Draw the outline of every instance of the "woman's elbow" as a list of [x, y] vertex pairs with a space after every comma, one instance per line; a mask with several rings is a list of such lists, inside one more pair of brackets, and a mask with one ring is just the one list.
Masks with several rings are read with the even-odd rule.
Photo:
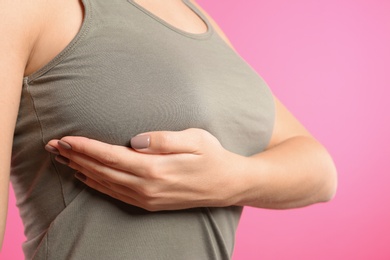
[[328, 202], [334, 199], [335, 196], [337, 191], [338, 183], [337, 170], [335, 165], [332, 159], [328, 153], [323, 163], [323, 179], [322, 183], [323, 183], [319, 198], [319, 202]]

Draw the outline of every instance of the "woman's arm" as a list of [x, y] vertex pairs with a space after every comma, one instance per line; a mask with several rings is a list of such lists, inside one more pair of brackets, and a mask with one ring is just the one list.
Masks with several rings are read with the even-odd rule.
[[234, 200], [236, 205], [247, 205], [256, 207], [280, 209], [301, 207], [319, 202], [325, 202], [331, 199], [335, 194], [337, 186], [337, 173], [332, 159], [324, 147], [310, 135], [310, 134], [286, 108], [275, 98], [276, 115], [273, 135], [266, 151], [254, 155], [247, 160], [244, 174], [245, 178], [239, 179], [237, 185], [241, 186], [243, 193], [238, 195]]
[[0, 0], [0, 16], [3, 20], [0, 24], [0, 118], [0, 214], [0, 250], [2, 245], [7, 211], [8, 195], [11, 155], [13, 136], [19, 105], [22, 82], [25, 68], [36, 37], [33, 25], [35, 24], [33, 17], [36, 1]]

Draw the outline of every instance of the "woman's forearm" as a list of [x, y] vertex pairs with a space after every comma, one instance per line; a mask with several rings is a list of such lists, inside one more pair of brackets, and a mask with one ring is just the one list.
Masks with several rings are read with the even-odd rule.
[[1, 177], [6, 175], [0, 175], [0, 250], [1, 251], [3, 240], [5, 229], [6, 220], [8, 205], [8, 191], [9, 183], [8, 178], [4, 177]]
[[244, 159], [244, 166], [239, 168], [243, 171], [237, 181], [234, 185], [239, 185], [241, 193], [233, 199], [237, 201], [233, 204], [252, 206], [261, 208], [282, 209], [301, 207], [315, 203], [328, 201], [334, 196], [337, 185], [336, 169], [330, 156], [323, 146], [314, 139], [306, 136], [298, 136], [286, 140], [275, 146], [263, 152]]

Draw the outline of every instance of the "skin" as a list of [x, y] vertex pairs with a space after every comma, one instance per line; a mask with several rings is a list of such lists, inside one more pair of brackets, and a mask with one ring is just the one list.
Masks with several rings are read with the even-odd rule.
[[[0, 39], [0, 130], [0, 141], [2, 145], [0, 147], [0, 238], [0, 246], [2, 242], [7, 210], [8, 194], [11, 154], [13, 134], [16, 120], [20, 97], [22, 79], [29, 55], [31, 52], [36, 38], [29, 29], [36, 30], [32, 23], [30, 27], [24, 27], [25, 23], [32, 21], [35, 17], [34, 9], [29, 1], [22, 1], [0, 0], [0, 15], [5, 22], [0, 23], [1, 38]], [[20, 15], [24, 16], [25, 20], [18, 19]], [[31, 14], [27, 9], [31, 7]], [[15, 12], [19, 8], [20, 13]], [[23, 4], [22, 8], [18, 7]]]
[[[77, 177], [87, 185], [113, 197], [152, 211], [178, 209], [203, 206], [211, 206], [246, 205], [265, 208], [294, 208], [330, 200], [335, 194], [337, 183], [336, 169], [331, 158], [325, 148], [313, 138], [310, 134], [286, 108], [275, 98], [276, 112], [275, 125], [271, 141], [266, 151], [249, 157], [244, 157], [225, 150], [214, 136], [202, 129], [189, 129], [177, 132], [164, 131], [145, 133], [150, 136], [149, 148], [136, 150], [126, 147], [115, 146], [86, 138], [69, 136], [60, 139], [72, 147], [59, 145], [58, 140], [52, 140], [47, 144], [61, 154], [58, 160], [81, 172]], [[0, 15], [6, 23], [0, 23], [0, 116], [0, 204], [0, 246], [4, 232], [8, 195], [9, 176], [13, 133], [17, 116], [23, 77], [32, 73], [46, 64], [58, 54], [76, 35], [82, 23], [83, 14], [80, 2], [76, 0], [29, 1], [25, 0], [0, 0]], [[204, 23], [179, 0], [137, 0], [138, 3], [178, 28], [193, 33], [203, 33], [206, 29]], [[213, 20], [208, 17], [217, 31], [230, 44], [225, 36]]]

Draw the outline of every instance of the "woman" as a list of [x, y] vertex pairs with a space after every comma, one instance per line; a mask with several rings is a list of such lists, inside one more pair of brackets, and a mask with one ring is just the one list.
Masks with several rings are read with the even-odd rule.
[[1, 24], [0, 58], [1, 78], [0, 98], [2, 131], [0, 137], [4, 145], [0, 148], [1, 172], [1, 230], [3, 234], [9, 175], [8, 161], [12, 161], [11, 176], [27, 238], [24, 249], [27, 258], [48, 259], [229, 259], [232, 253], [235, 229], [244, 205], [266, 208], [294, 208], [332, 199], [336, 188], [336, 171], [328, 153], [271, 93], [265, 83], [232, 49], [226, 38], [214, 22], [192, 1], [115, 0], [53, 1], [49, 3], [40, 0], [33, 2], [1, 1], [0, 15], [8, 22]]

